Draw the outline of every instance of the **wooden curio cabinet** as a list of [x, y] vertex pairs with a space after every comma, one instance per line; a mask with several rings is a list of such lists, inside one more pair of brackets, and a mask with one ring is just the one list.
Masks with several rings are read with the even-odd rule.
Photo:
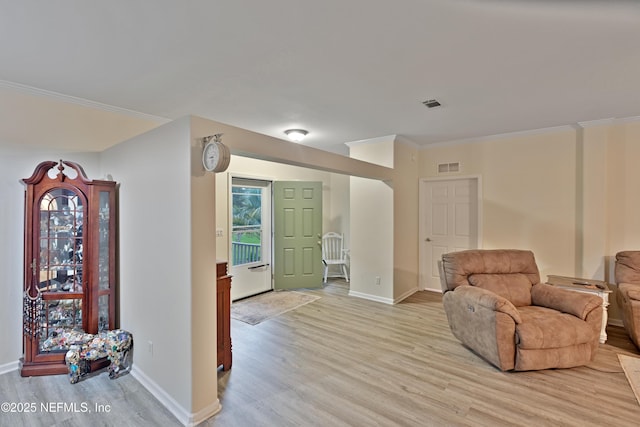
[[89, 180], [81, 166], [73, 162], [60, 160], [60, 162], [44, 161], [37, 166], [32, 176], [23, 180], [25, 186], [24, 305], [24, 355], [21, 361], [21, 376], [29, 376], [67, 373], [64, 357], [71, 344], [67, 338], [72, 330], [92, 333], [116, 328], [116, 268], [115, 259], [116, 237], [116, 182]]

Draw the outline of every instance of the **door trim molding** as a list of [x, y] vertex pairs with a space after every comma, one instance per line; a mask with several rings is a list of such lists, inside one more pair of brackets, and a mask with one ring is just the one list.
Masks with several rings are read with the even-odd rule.
[[[422, 219], [424, 215], [424, 201], [423, 190], [426, 184], [430, 182], [445, 181], [470, 180], [475, 180], [477, 187], [477, 222], [478, 226], [476, 248], [482, 248], [483, 242], [483, 210], [482, 175], [457, 175], [455, 176], [419, 178], [419, 223], [418, 238], [422, 239], [425, 233], [424, 227]], [[425, 287], [426, 281], [424, 280], [425, 268], [423, 259], [425, 255], [423, 245], [419, 243], [419, 275], [418, 290], [431, 290]]]

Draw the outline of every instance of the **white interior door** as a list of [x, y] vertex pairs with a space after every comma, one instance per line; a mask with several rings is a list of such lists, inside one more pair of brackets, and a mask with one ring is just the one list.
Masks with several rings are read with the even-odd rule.
[[270, 181], [240, 178], [234, 177], [232, 181], [231, 192], [231, 223], [230, 274], [234, 277], [231, 289], [231, 299], [235, 300], [258, 294], [272, 289], [271, 246], [271, 211], [271, 204], [272, 194]]
[[479, 178], [467, 178], [439, 180], [421, 180], [420, 185], [420, 251], [421, 289], [441, 290], [438, 263], [444, 253], [477, 248], [479, 247], [479, 226], [480, 222], [479, 197]]

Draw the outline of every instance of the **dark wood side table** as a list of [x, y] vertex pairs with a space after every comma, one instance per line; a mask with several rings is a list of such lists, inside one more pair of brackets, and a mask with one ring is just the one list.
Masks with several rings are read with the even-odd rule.
[[232, 349], [230, 328], [231, 290], [231, 277], [228, 273], [226, 261], [218, 261], [216, 270], [217, 274], [217, 366], [222, 365], [225, 372], [232, 367]]

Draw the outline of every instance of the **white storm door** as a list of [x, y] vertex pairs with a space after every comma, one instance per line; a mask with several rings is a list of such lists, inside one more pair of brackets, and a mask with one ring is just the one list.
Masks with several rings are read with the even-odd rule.
[[233, 177], [232, 181], [230, 205], [232, 222], [231, 228], [230, 273], [233, 277], [231, 291], [231, 299], [236, 300], [258, 294], [272, 289], [271, 251], [272, 244], [271, 221], [271, 204], [272, 194], [270, 181], [239, 178]]
[[479, 178], [463, 178], [447, 180], [421, 180], [420, 185], [420, 251], [421, 289], [441, 291], [438, 263], [444, 253], [477, 248], [479, 244], [479, 182]]

